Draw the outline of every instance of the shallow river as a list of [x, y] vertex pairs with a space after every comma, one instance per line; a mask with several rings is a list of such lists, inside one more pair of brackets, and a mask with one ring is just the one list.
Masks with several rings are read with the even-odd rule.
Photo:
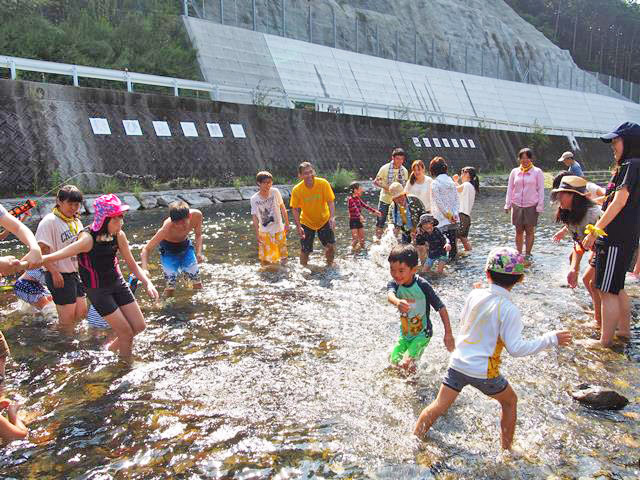
[[[350, 236], [344, 199], [339, 202], [337, 269], [311, 272], [300, 268], [295, 260], [282, 272], [260, 272], [247, 203], [205, 208], [205, 253], [209, 262], [202, 267], [205, 288], [197, 294], [184, 290], [171, 302], [154, 306], [143, 291], [137, 292], [149, 327], [135, 341], [133, 366], [122, 365], [82, 328], [76, 340], [65, 338], [43, 320], [16, 313], [13, 294], [0, 294], [1, 327], [13, 351], [13, 360], [8, 364], [6, 395], [22, 402], [32, 423], [29, 441], [13, 442], [0, 453], [0, 478], [317, 478], [581, 478], [640, 478], [640, 343], [611, 352], [587, 350], [578, 345], [516, 360], [504, 352], [502, 370], [519, 396], [516, 444], [527, 452], [523, 459], [499, 461], [499, 405], [471, 388], [465, 389], [447, 415], [435, 424], [424, 444], [410, 435], [419, 410], [435, 397], [448, 362], [439, 317], [432, 313], [434, 336], [413, 379], [405, 379], [388, 367], [387, 354], [398, 336], [398, 312], [386, 302], [388, 241], [356, 257], [349, 253]], [[527, 337], [568, 326], [579, 340], [595, 335], [586, 325], [588, 298], [583, 288], [575, 291], [564, 287], [570, 242], [555, 245], [549, 241], [555, 229], [548, 209], [538, 228], [533, 264], [525, 282], [514, 289], [514, 300], [523, 313]], [[448, 268], [448, 275], [431, 281], [449, 310], [455, 334], [464, 300], [473, 283], [483, 279], [484, 258], [492, 245], [512, 244], [513, 231], [501, 209], [503, 198], [482, 196], [475, 205], [471, 237], [475, 251]], [[582, 381], [613, 387], [632, 401], [624, 411], [606, 414], [589, 411], [572, 400], [566, 392]], [[149, 211], [128, 213], [124, 226], [136, 254], [160, 223], [165, 212]], [[638, 343], [638, 287], [632, 284], [634, 337]], [[290, 238], [290, 253], [298, 260], [297, 236]], [[151, 271], [159, 288], [165, 286], [159, 268]], [[311, 262], [322, 266], [323, 258], [316, 252]], [[366, 224], [370, 239], [374, 221], [368, 216]], [[5, 253], [15, 247], [15, 242], [2, 245]]]

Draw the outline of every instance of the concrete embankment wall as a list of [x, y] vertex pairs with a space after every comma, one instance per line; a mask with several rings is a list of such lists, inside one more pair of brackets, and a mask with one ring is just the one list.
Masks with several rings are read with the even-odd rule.
[[[297, 165], [303, 161], [312, 161], [321, 172], [329, 172], [339, 165], [357, 172], [360, 178], [370, 178], [387, 159], [392, 148], [401, 145], [410, 150], [410, 157], [428, 160], [437, 155], [445, 155], [454, 170], [466, 165], [477, 166], [481, 172], [510, 169], [515, 163], [515, 153], [523, 146], [539, 145], [537, 164], [548, 169], [558, 170], [557, 157], [572, 146], [566, 137], [550, 136], [543, 141], [536, 135], [434, 124], [417, 124], [405, 121], [217, 102], [164, 95], [134, 94], [125, 92], [6, 80], [0, 80], [0, 194], [6, 197], [36, 190], [45, 191], [55, 177], [63, 179], [81, 172], [113, 174], [118, 171], [139, 175], [154, 175], [158, 180], [166, 181], [179, 177], [193, 177], [220, 185], [230, 184], [234, 177], [252, 175], [263, 168], [291, 179], [295, 174]], [[598, 140], [578, 138], [578, 157], [589, 170], [608, 167], [611, 156], [610, 150]], [[471, 139], [476, 148], [435, 147], [427, 148], [413, 146], [412, 136], [445, 139]], [[95, 134], [90, 123], [91, 118], [106, 119], [111, 134]], [[123, 120], [137, 120], [141, 135], [126, 135]], [[158, 136], [152, 122], [166, 122], [171, 136]], [[206, 123], [219, 125], [222, 137], [211, 137]], [[181, 122], [191, 122], [197, 136], [186, 136]], [[241, 125], [246, 138], [239, 138], [232, 133], [232, 125]], [[78, 184], [95, 182], [90, 174], [75, 179]]]

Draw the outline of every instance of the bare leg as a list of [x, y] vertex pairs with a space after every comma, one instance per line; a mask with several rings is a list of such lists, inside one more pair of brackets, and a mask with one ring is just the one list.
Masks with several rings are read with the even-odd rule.
[[500, 404], [502, 409], [501, 422], [501, 440], [502, 448], [509, 451], [511, 448], [515, 431], [517, 416], [517, 396], [509, 384], [506, 389], [498, 394], [491, 397], [497, 400]]
[[192, 288], [195, 289], [202, 289], [203, 287], [202, 282], [196, 282], [192, 284]]
[[442, 274], [444, 270], [445, 264], [445, 262], [441, 261], [439, 261], [437, 265], [437, 272], [438, 274]]
[[423, 440], [428, 431], [436, 420], [445, 413], [453, 403], [459, 394], [458, 392], [443, 384], [442, 384], [435, 400], [428, 406], [422, 410], [414, 429], [414, 435]]
[[590, 264], [585, 271], [582, 277], [582, 281], [585, 287], [589, 293], [591, 297], [594, 308], [594, 317], [595, 322], [599, 327], [601, 323], [601, 312], [600, 297], [598, 291], [594, 288], [595, 269]]
[[525, 226], [516, 226], [516, 235], [515, 240], [516, 248], [519, 253], [523, 252], [524, 230]]
[[72, 335], [79, 319], [77, 317], [77, 307], [78, 301], [75, 303], [63, 305], [56, 305], [56, 308], [58, 315], [59, 322], [58, 323], [60, 330], [64, 333], [68, 335]]
[[600, 342], [602, 346], [607, 347], [611, 346], [620, 315], [622, 315], [620, 301], [617, 295], [600, 291], [600, 295], [602, 300], [602, 321]]
[[126, 359], [130, 358], [132, 354], [132, 348], [134, 332], [131, 326], [122, 312], [119, 308], [112, 313], [103, 317], [106, 322], [111, 326], [116, 336], [108, 349], [114, 352], [118, 352], [119, 356]]
[[471, 245], [467, 237], [461, 237], [460, 240], [466, 252], [467, 251], [471, 251], [472, 249]]
[[630, 315], [631, 309], [630, 302], [629, 298], [624, 289], [619, 292], [618, 297], [620, 308], [620, 316], [617, 323], [617, 327], [618, 331], [616, 333], [617, 337], [630, 338], [631, 334], [630, 329]]
[[535, 234], [535, 225], [527, 225], [524, 227], [525, 231], [526, 255], [530, 255], [534, 244]]
[[358, 236], [359, 245], [361, 249], [364, 249], [365, 247], [365, 241], [364, 228], [361, 228], [357, 230]]
[[422, 245], [417, 245], [416, 248], [418, 252], [420, 265], [421, 264], [423, 264], [427, 254], [427, 250], [426, 246]]
[[328, 244], [325, 248], [325, 254], [327, 265], [327, 266], [331, 266], [333, 264], [335, 253], [335, 244]]

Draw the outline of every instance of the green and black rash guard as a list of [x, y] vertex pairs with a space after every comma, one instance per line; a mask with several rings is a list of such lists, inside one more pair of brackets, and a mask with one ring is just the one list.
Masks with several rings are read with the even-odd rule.
[[426, 280], [414, 274], [414, 280], [409, 285], [400, 285], [393, 281], [389, 281], [387, 291], [393, 291], [398, 298], [406, 300], [410, 305], [410, 309], [406, 314], [401, 312], [401, 336], [409, 340], [421, 335], [428, 337], [432, 337], [432, 325], [430, 319], [430, 307], [437, 311], [443, 308], [444, 305], [431, 286]]

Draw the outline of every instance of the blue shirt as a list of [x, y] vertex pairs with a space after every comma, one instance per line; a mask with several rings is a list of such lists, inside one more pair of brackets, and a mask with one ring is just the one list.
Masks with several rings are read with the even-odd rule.
[[584, 176], [583, 172], [581, 167], [577, 161], [573, 161], [575, 162], [568, 168], [568, 172], [572, 175], [582, 177]]

